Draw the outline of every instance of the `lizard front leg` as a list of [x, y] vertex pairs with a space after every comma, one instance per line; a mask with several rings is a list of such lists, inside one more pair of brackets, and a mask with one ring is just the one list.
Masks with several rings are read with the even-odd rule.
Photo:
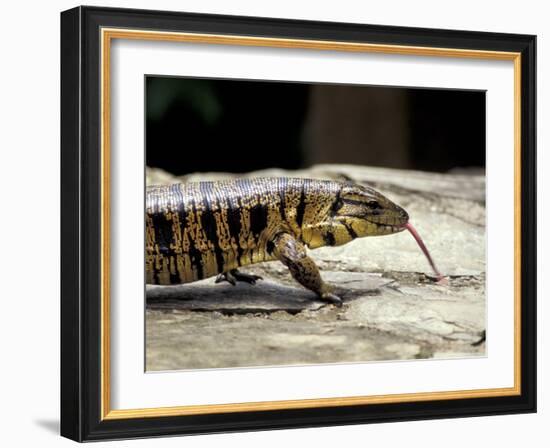
[[318, 268], [313, 260], [307, 256], [305, 246], [291, 235], [287, 233], [282, 233], [277, 235], [273, 241], [273, 255], [289, 268], [291, 274], [296, 281], [306, 288], [316, 293], [321, 299], [335, 304], [341, 307], [342, 303], [340, 298], [331, 292], [331, 287], [322, 280]]

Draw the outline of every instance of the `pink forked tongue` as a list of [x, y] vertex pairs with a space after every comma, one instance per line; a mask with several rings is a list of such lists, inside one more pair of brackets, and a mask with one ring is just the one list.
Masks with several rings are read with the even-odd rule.
[[442, 284], [446, 283], [446, 279], [444, 277], [437, 268], [429, 252], [420, 236], [414, 227], [409, 223], [403, 225], [412, 235], [420, 247], [427, 259], [435, 274], [438, 283]]

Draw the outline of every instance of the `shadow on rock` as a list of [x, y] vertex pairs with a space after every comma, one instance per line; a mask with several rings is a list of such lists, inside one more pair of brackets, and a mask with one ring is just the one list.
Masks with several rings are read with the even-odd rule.
[[[318, 310], [327, 304], [318, 299], [314, 293], [299, 287], [293, 287], [280, 284], [270, 280], [263, 280], [254, 285], [240, 283], [236, 286], [225, 284], [214, 284], [212, 279], [208, 279], [190, 284], [170, 286], [147, 286], [147, 305], [149, 309], [171, 309], [201, 311], [213, 311], [238, 313], [286, 311], [295, 313], [305, 310]], [[329, 283], [335, 286], [335, 292], [346, 302], [366, 296], [379, 294], [381, 287], [391, 282], [380, 275], [349, 272], [324, 272], [324, 276]]]

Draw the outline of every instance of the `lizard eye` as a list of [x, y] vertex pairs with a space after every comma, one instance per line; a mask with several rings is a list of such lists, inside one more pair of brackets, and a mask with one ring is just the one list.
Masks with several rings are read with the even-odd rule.
[[382, 206], [377, 201], [373, 200], [367, 203], [368, 207], [375, 210], [382, 209]]

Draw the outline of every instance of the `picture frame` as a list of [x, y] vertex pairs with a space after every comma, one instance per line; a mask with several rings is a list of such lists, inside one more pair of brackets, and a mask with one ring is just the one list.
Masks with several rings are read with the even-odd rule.
[[[61, 13], [61, 435], [77, 441], [81, 441], [305, 427], [536, 412], [536, 91], [535, 36], [527, 35], [322, 22], [90, 7], [78, 7]], [[111, 144], [111, 45], [116, 40], [183, 42], [219, 46], [240, 46], [261, 51], [266, 48], [298, 49], [324, 52], [395, 55], [473, 60], [507, 61], [513, 64], [513, 82], [510, 86], [514, 107], [514, 155], [513, 198], [504, 198], [514, 212], [513, 240], [514, 268], [513, 288], [514, 318], [512, 386], [432, 392], [406, 391], [400, 394], [330, 397], [321, 396], [309, 399], [243, 402], [120, 409], [111, 408], [111, 311], [110, 289], [112, 284], [110, 246], [113, 241], [109, 226], [113, 210], [110, 186], [113, 180]]]

